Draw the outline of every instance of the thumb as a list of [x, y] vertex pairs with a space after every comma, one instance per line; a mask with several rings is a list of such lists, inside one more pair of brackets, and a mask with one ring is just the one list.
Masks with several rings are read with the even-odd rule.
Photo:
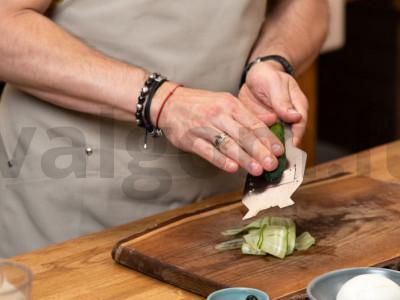
[[272, 109], [272, 108], [263, 102], [260, 101], [250, 90], [247, 85], [243, 85], [241, 89], [239, 94], [239, 98], [243, 105], [247, 108], [262, 121], [269, 126], [277, 122], [277, 117], [276, 113]]
[[293, 87], [293, 85], [297, 86], [297, 84], [291, 76], [287, 74], [282, 74], [280, 80], [274, 84], [271, 85], [270, 92], [270, 99], [272, 106], [274, 110], [277, 114], [280, 119], [288, 123], [294, 123], [298, 122], [303, 118], [300, 112], [296, 110], [295, 106], [293, 105], [290, 92]]

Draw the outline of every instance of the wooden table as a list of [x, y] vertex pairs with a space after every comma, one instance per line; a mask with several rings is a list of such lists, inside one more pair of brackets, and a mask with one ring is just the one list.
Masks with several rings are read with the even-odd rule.
[[[197, 296], [115, 264], [111, 258], [111, 249], [117, 241], [131, 234], [175, 216], [179, 214], [196, 210], [206, 207], [212, 203], [222, 203], [238, 197], [238, 193], [232, 193], [213, 198], [188, 206], [151, 217], [122, 226], [59, 244], [24, 255], [12, 258], [12, 260], [22, 263], [30, 267], [34, 271], [33, 294], [33, 299], [108, 299], [112, 300], [125, 299], [202, 299]], [[350, 172], [389, 182], [395, 182], [400, 183], [400, 140], [391, 144], [385, 145], [312, 168], [307, 171], [306, 182], [314, 181], [337, 173]]]

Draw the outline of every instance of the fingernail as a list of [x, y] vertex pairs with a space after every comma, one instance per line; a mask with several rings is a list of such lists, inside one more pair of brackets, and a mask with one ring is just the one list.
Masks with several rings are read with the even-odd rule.
[[301, 114], [299, 112], [292, 108], [289, 108], [288, 111], [289, 114], [297, 115]]
[[274, 154], [275, 155], [280, 155], [281, 153], [281, 146], [278, 144], [273, 144], [272, 147], [271, 147]]
[[274, 159], [272, 157], [268, 156], [264, 159], [264, 163], [267, 168], [272, 168], [274, 164]]
[[253, 173], [257, 173], [257, 174], [261, 172], [262, 171], [262, 167], [257, 163], [256, 162], [252, 162], [250, 165], [250, 169]]

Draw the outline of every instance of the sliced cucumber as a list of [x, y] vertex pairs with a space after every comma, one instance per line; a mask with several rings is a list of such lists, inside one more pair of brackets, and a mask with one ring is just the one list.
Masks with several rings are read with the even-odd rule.
[[282, 259], [291, 254], [296, 250], [306, 250], [315, 244], [315, 240], [307, 231], [296, 238], [296, 226], [294, 221], [290, 218], [278, 217], [272, 217], [268, 216], [257, 220], [256, 220], [243, 227], [239, 228], [226, 230], [222, 234], [226, 236], [232, 235], [241, 236], [241, 237], [221, 243], [216, 246], [217, 250], [221, 251], [241, 248], [242, 254], [263, 255], [268, 254]]

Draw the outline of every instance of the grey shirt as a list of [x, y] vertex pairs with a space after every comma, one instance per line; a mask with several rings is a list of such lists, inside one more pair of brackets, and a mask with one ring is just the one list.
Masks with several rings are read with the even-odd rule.
[[[120, 224], [183, 205], [216, 194], [242, 188], [244, 174], [227, 174], [217, 169], [194, 155], [177, 150], [164, 138], [150, 140], [149, 150], [143, 150], [143, 131], [131, 124], [83, 114], [57, 107], [20, 91], [11, 85], [7, 85], [0, 103], [0, 165], [1, 169], [0, 186], [0, 257], [6, 257]], [[48, 14], [50, 18], [85, 43], [110, 56], [145, 69], [162, 73], [173, 81], [192, 87], [237, 93], [241, 72], [265, 18], [266, 0], [126, 0], [106, 1], [84, 0], [60, 0]]]

